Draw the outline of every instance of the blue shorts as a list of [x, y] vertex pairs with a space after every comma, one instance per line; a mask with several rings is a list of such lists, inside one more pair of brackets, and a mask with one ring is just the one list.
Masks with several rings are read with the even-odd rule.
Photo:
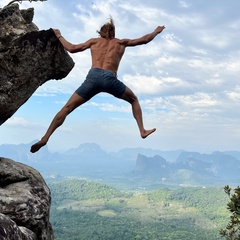
[[97, 94], [101, 92], [105, 92], [111, 94], [116, 97], [120, 98], [126, 90], [126, 86], [122, 82], [118, 80], [116, 74], [110, 70], [106, 70], [98, 68], [91, 68], [88, 73], [86, 79], [82, 84], [75, 92], [80, 96], [86, 100], [90, 99]]

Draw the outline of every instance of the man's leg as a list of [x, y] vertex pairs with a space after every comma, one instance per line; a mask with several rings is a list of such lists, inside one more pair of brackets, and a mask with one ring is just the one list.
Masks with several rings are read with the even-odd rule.
[[41, 139], [40, 141], [33, 145], [32, 146], [30, 151], [33, 153], [34, 153], [40, 149], [42, 147], [47, 144], [48, 141], [50, 137], [57, 128], [62, 125], [64, 121], [68, 114], [72, 112], [75, 109], [82, 104], [86, 102], [86, 100], [84, 99], [74, 92], [74, 93], [70, 98], [64, 107], [56, 114], [51, 123], [45, 134]]
[[140, 134], [142, 138], [146, 138], [149, 135], [155, 131], [156, 131], [156, 128], [151, 129], [146, 131], [143, 125], [142, 111], [137, 97], [135, 95], [127, 86], [126, 89], [122, 96], [120, 98], [127, 101], [132, 105], [132, 109], [133, 115], [136, 120], [140, 133]]

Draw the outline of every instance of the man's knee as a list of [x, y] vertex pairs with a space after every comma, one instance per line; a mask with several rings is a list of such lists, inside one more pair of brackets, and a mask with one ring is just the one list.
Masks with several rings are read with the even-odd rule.
[[134, 94], [132, 96], [132, 100], [133, 102], [138, 101], [138, 97]]
[[138, 99], [136, 95], [132, 94], [130, 97], [129, 95], [128, 102], [131, 104], [138, 102]]
[[61, 109], [60, 113], [61, 111], [61, 114], [66, 116], [67, 115], [73, 111], [74, 110], [73, 107], [69, 106], [71, 105], [66, 105]]
[[138, 101], [138, 99], [136, 95], [128, 88], [127, 87], [122, 97], [121, 98], [127, 101], [132, 104], [133, 103], [137, 101]]

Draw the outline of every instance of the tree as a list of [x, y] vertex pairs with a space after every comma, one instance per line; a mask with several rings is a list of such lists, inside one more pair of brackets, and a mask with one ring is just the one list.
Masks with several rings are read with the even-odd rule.
[[229, 197], [230, 201], [227, 204], [227, 208], [231, 213], [230, 219], [228, 224], [226, 227], [226, 229], [222, 229], [220, 230], [220, 234], [222, 237], [226, 237], [226, 240], [240, 240], [240, 188], [239, 186], [232, 191], [232, 190], [228, 185], [224, 187], [225, 194], [226, 193]]

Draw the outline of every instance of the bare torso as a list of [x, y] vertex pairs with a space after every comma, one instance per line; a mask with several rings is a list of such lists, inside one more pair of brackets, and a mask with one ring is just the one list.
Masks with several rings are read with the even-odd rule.
[[162, 26], [158, 26], [153, 32], [145, 35], [139, 38], [133, 39], [120, 39], [122, 40], [116, 38], [110, 39], [100, 37], [98, 38], [92, 38], [88, 40], [84, 43], [77, 44], [73, 44], [69, 42], [62, 37], [61, 32], [57, 29], [53, 29], [56, 36], [62, 44], [65, 49], [71, 53], [75, 53], [84, 51], [90, 48], [92, 57], [92, 68], [99, 68], [112, 71], [117, 73], [118, 67], [126, 47], [131, 47], [139, 45], [146, 44], [154, 39], [156, 35], [158, 35], [166, 27]]
[[118, 67], [125, 50], [125, 45], [121, 44], [120, 40], [116, 38], [112, 39], [98, 38], [94, 38], [96, 39], [92, 39], [95, 43], [91, 45], [90, 50], [91, 48], [92, 62], [92, 68], [99, 68], [107, 70], [110, 70], [116, 73], [117, 73]]

